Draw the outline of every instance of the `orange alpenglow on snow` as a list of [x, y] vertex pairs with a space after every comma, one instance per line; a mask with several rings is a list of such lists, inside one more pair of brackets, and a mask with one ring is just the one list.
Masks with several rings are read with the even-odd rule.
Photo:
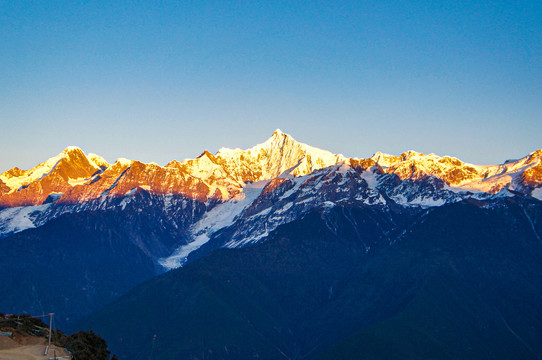
[[[38, 205], [51, 201], [67, 204], [75, 204], [94, 200], [104, 197], [123, 197], [133, 191], [145, 191], [160, 195], [177, 195], [203, 202], [212, 199], [223, 201], [233, 198], [242, 192], [247, 183], [278, 178], [289, 178], [303, 176], [324, 168], [340, 165], [361, 171], [370, 169], [377, 173], [395, 175], [401, 180], [422, 181], [428, 178], [439, 178], [450, 188], [460, 191], [495, 193], [505, 188], [516, 189], [528, 188], [532, 190], [542, 187], [542, 150], [538, 150], [521, 159], [498, 165], [485, 166], [469, 164], [448, 156], [441, 157], [433, 154], [426, 155], [411, 151], [396, 156], [378, 153], [367, 159], [348, 158], [298, 142], [289, 135], [277, 129], [268, 140], [247, 150], [222, 148], [214, 155], [205, 150], [198, 158], [171, 162], [164, 166], [123, 159], [110, 164], [98, 155], [84, 153], [79, 147], [68, 147], [59, 154], [29, 170], [22, 170], [16, 167], [0, 174], [0, 207], [13, 207], [29, 205]], [[278, 186], [279, 182], [268, 185]]]

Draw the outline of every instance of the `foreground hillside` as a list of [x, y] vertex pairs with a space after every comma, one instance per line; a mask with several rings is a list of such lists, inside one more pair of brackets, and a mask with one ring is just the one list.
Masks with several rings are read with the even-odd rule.
[[[215, 251], [191, 264], [158, 277], [134, 289], [111, 305], [86, 319], [81, 326], [99, 330], [124, 359], [144, 359], [140, 354], [156, 333], [156, 358], [231, 359], [335, 359], [339, 358], [470, 359], [518, 358], [537, 359], [542, 355], [542, 246], [542, 206], [541, 202], [516, 199], [505, 199], [485, 203], [468, 201], [432, 209], [421, 214], [401, 231], [384, 236], [373, 211], [343, 207], [327, 207], [312, 211], [301, 219], [279, 227], [265, 241], [251, 247]], [[369, 253], [364, 250], [367, 243], [373, 248]]]
[[[5, 360], [36, 360], [57, 359], [92, 360], [110, 360], [110, 353], [107, 349], [107, 345], [103, 339], [92, 332], [80, 332], [67, 336], [59, 330], [54, 330], [50, 335], [50, 328], [39, 319], [31, 317], [27, 315], [5, 315], [0, 313], [0, 359]], [[49, 346], [49, 335], [51, 342]], [[112, 359], [116, 359], [115, 355]]]

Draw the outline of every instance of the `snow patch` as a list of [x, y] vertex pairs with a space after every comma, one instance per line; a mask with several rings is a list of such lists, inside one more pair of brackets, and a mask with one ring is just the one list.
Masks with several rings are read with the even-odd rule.
[[307, 176], [302, 176], [304, 177], [296, 177], [291, 179], [289, 179], [295, 183], [294, 187], [284, 193], [281, 197], [281, 199], [286, 199], [296, 192], [305, 181], [307, 178]]
[[52, 204], [44, 204], [46, 205], [28, 206], [9, 208], [0, 211], [0, 234], [15, 233], [31, 228], [35, 228], [36, 227], [33, 222], [36, 212], [43, 212]]
[[133, 161], [125, 158], [119, 158], [115, 161], [120, 165], [131, 166], [131, 165]]
[[109, 165], [109, 163], [102, 157], [98, 155], [93, 153], [89, 153], [88, 155], [87, 153], [87, 158], [91, 164], [95, 166], [96, 168], [100, 168], [102, 166], [108, 167]]
[[398, 204], [406, 206], [410, 206], [433, 207], [437, 207], [445, 204], [447, 200], [443, 199], [436, 199], [427, 197], [423, 197], [419, 196], [409, 201], [401, 194], [392, 197]]
[[265, 216], [269, 214], [271, 212], [272, 208], [273, 207], [269, 207], [251, 216], [250, 218], [255, 218]]
[[275, 211], [275, 214], [281, 214], [287, 211], [293, 206], [293, 202], [288, 202], [281, 208], [280, 209]]
[[542, 188], [537, 188], [532, 191], [531, 196], [539, 200], [542, 200]]
[[369, 188], [372, 189], [376, 189], [378, 185], [378, 180], [375, 174], [370, 170], [365, 170], [367, 171], [363, 171], [360, 177], [367, 182]]
[[88, 181], [90, 179], [88, 178], [77, 178], [75, 179], [69, 179], [68, 182], [72, 187], [78, 185], [82, 185]]
[[235, 198], [216, 206], [206, 213], [201, 220], [192, 225], [190, 230], [195, 240], [188, 244], [184, 245], [179, 248], [170, 256], [165, 258], [159, 259], [159, 263], [168, 270], [174, 269], [182, 266], [186, 261], [189, 254], [209, 241], [213, 233], [232, 224], [237, 217], [260, 195], [263, 189], [270, 181], [266, 180], [249, 184], [244, 188], [242, 193], [238, 194]]
[[171, 270], [182, 266], [186, 261], [188, 256], [191, 252], [196, 250], [204, 244], [208, 242], [210, 239], [206, 234], [202, 234], [197, 236], [194, 241], [188, 244], [184, 245], [179, 248], [170, 256], [166, 258], [162, 258], [158, 260], [159, 264], [168, 270]]

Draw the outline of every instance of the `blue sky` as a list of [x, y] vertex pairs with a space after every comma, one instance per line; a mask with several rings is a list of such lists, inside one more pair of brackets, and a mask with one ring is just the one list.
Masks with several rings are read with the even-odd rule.
[[203, 150], [217, 151], [221, 146], [246, 148], [264, 141], [277, 127], [305, 143], [349, 156], [367, 157], [378, 151], [396, 154], [409, 150], [453, 156], [477, 164], [499, 163], [542, 148], [542, 1], [344, 1], [339, 4], [331, 1], [6, 1], [0, 0], [0, 172], [14, 166], [29, 168], [72, 144], [101, 155], [111, 162], [120, 157], [164, 164], [171, 160], [197, 156]]

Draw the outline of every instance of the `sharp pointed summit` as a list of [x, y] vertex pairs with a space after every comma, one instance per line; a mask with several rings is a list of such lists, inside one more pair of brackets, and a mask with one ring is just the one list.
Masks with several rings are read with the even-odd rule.
[[82, 149], [80, 147], [76, 146], [68, 146], [61, 152], [65, 154], [76, 152], [80, 152], [83, 153]]
[[[457, 192], [469, 191], [474, 193], [493, 194], [505, 188], [538, 196], [542, 178], [541, 150], [534, 151], [525, 157], [502, 165], [482, 166], [469, 164], [448, 156], [440, 157], [434, 154], [425, 155], [411, 150], [396, 156], [377, 152], [369, 159], [351, 159], [300, 142], [277, 128], [267, 140], [246, 150], [221, 148], [216, 154], [205, 151], [195, 159], [187, 159], [181, 162], [173, 161], [164, 167], [121, 158], [111, 165], [98, 155], [85, 153], [78, 146], [69, 146], [57, 155], [29, 170], [13, 168], [0, 175], [0, 206], [40, 205], [52, 194], [61, 201], [72, 203], [90, 201], [105, 196], [121, 197], [140, 187], [156, 193], [181, 194], [190, 198], [205, 199], [211, 197], [224, 202], [242, 193], [246, 184], [278, 178], [287, 179], [309, 175], [318, 170], [344, 165], [343, 170], [353, 167], [363, 172], [377, 163], [379, 172], [403, 181], [423, 182], [427, 179], [433, 179], [453, 188]], [[158, 180], [157, 176], [163, 176], [163, 180]]]
[[[482, 166], [465, 163], [456, 158], [408, 151], [396, 156], [379, 153], [368, 159], [349, 158], [310, 146], [277, 129], [264, 142], [247, 149], [220, 149], [215, 155], [206, 150], [197, 158], [171, 162], [165, 166], [122, 158], [110, 165], [102, 158], [72, 146], [30, 170], [12, 169], [0, 175], [0, 243], [18, 246], [19, 241], [3, 240], [18, 233], [33, 246], [50, 244], [53, 249], [60, 244], [85, 243], [85, 247], [72, 247], [80, 270], [74, 272], [82, 279], [89, 274], [87, 260], [96, 258], [97, 264], [94, 279], [102, 279], [104, 264], [125, 264], [127, 269], [147, 263], [147, 276], [192, 262], [218, 248], [248, 247], [268, 240], [270, 234], [277, 234], [292, 223], [312, 216], [322, 220], [323, 229], [338, 239], [348, 232], [360, 247], [360, 254], [368, 254], [376, 243], [367, 241], [369, 235], [390, 245], [389, 234], [404, 234], [402, 227], [411, 216], [416, 219], [442, 207], [462, 203], [489, 209], [506, 201], [539, 204], [542, 199], [542, 151], [536, 151], [522, 158], [499, 165]], [[99, 297], [75, 281], [67, 282], [74, 286], [70, 291], [94, 306]], [[33, 255], [47, 253], [51, 248], [28, 253], [25, 249], [12, 256], [4, 255], [16, 264], [23, 255], [32, 261], [23, 265], [39, 263]], [[522, 220], [516, 226], [530, 232], [538, 223], [525, 216], [528, 206], [516, 213]], [[124, 276], [132, 273], [123, 268], [106, 276], [131, 281]], [[96, 246], [96, 239], [102, 242], [103, 253], [88, 255]], [[61, 299], [71, 314], [85, 315]], [[367, 231], [367, 223], [376, 220], [374, 230]], [[36, 295], [26, 285], [26, 299]], [[51, 293], [48, 284], [38, 295]], [[38, 283], [17, 281], [12, 286]], [[31, 271], [28, 279], [33, 281], [37, 271]], [[54, 264], [62, 273], [72, 273]], [[333, 245], [326, 241], [325, 252]], [[113, 298], [105, 296], [101, 301], [108, 302]], [[140, 275], [136, 281], [143, 281], [146, 275]], [[115, 261], [115, 256], [121, 256], [122, 261]], [[39, 242], [37, 233], [44, 236]]]

